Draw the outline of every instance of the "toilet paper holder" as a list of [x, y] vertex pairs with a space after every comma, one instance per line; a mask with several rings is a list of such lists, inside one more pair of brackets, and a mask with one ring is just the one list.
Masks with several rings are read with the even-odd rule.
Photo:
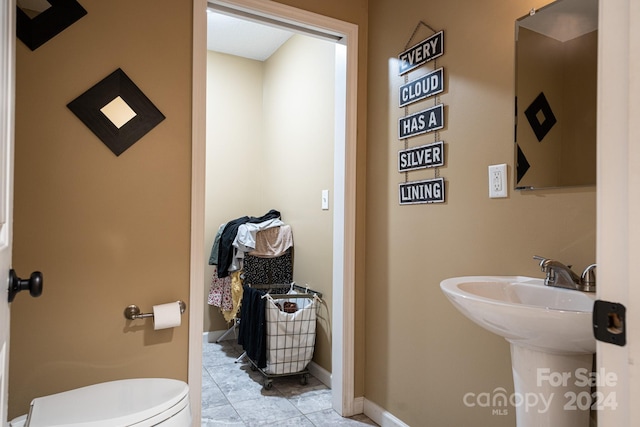
[[[140, 308], [136, 305], [130, 305], [124, 309], [124, 314], [125, 318], [131, 320], [147, 318], [153, 318], [155, 314], [151, 313], [141, 313]], [[178, 303], [180, 307], [180, 313], [183, 314], [186, 310], [186, 303], [178, 299]]]

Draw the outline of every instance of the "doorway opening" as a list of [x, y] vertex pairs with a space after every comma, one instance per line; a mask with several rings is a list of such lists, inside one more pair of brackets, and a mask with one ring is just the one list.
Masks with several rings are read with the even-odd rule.
[[[355, 176], [357, 53], [357, 26], [276, 3], [251, 0], [238, 0], [230, 2], [194, 0], [194, 77], [193, 84], [192, 227], [189, 368], [189, 379], [194, 418], [200, 418], [203, 323], [206, 301], [204, 297], [210, 281], [206, 273], [207, 246], [205, 208], [207, 125], [207, 101], [206, 97], [207, 63], [206, 22], [208, 8], [248, 21], [264, 23], [282, 28], [296, 35], [302, 34], [306, 37], [328, 39], [335, 43], [335, 86], [333, 96], [334, 123], [331, 142], [334, 157], [330, 204], [331, 208], [331, 263], [333, 267], [329, 279], [333, 296], [330, 309], [330, 372], [333, 408], [342, 416], [350, 416], [362, 411], [355, 408], [353, 356], [354, 352], [354, 310]], [[315, 204], [320, 211], [320, 190]], [[304, 89], [299, 95], [304, 98]]]

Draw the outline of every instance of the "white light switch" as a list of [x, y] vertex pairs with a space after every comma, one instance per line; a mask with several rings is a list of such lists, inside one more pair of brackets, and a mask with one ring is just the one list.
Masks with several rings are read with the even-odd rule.
[[328, 210], [329, 208], [329, 190], [322, 190], [321, 201], [321, 206], [322, 210]]

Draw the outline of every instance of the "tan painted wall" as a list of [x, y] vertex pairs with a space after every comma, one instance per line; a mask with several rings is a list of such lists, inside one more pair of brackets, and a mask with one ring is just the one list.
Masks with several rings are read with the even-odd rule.
[[[595, 188], [521, 193], [511, 191], [508, 199], [488, 199], [487, 165], [507, 162], [511, 173], [513, 163], [514, 20], [545, 1], [523, 4], [501, 0], [477, 2], [442, 0], [417, 1], [371, 0], [369, 12], [367, 199], [365, 370], [365, 397], [412, 426], [514, 426], [515, 420], [513, 407], [506, 416], [492, 416], [490, 408], [468, 407], [462, 402], [465, 393], [491, 393], [497, 386], [513, 391], [508, 343], [467, 320], [446, 299], [438, 287], [441, 280], [453, 276], [493, 274], [543, 276], [531, 256], [538, 254], [562, 260], [580, 270], [595, 260]], [[420, 19], [445, 34], [445, 54], [436, 63], [445, 69], [445, 93], [440, 97], [445, 106], [446, 128], [439, 134], [446, 144], [446, 166], [439, 170], [447, 185], [447, 203], [439, 205], [398, 206], [398, 185], [405, 177], [397, 171], [397, 151], [404, 146], [397, 138], [397, 119], [405, 113], [398, 107], [397, 92], [404, 79], [397, 76], [394, 59], [404, 49]], [[432, 135], [410, 139], [410, 147], [434, 140]], [[434, 171], [410, 173], [409, 180], [432, 177]], [[411, 107], [410, 112], [433, 105], [431, 100]], [[432, 33], [419, 30], [414, 44]]]
[[[33, 53], [18, 40], [17, 46], [14, 266], [22, 278], [39, 269], [44, 273], [44, 293], [38, 300], [20, 294], [12, 305], [10, 381], [10, 417], [27, 412], [31, 398], [96, 382], [120, 378], [161, 376], [187, 380], [188, 320], [185, 314], [181, 328], [155, 332], [150, 321], [127, 322], [122, 313], [128, 304], [137, 304], [146, 312], [155, 304], [189, 298], [189, 273], [191, 145], [191, 5], [173, 1], [82, 0], [82, 4], [89, 14]], [[120, 66], [167, 118], [120, 157], [116, 157], [65, 105]]]
[[214, 239], [220, 225], [232, 219], [247, 215], [260, 216], [266, 213], [269, 209], [263, 211], [260, 181], [254, 178], [262, 174], [263, 126], [263, 66], [262, 62], [209, 51], [207, 55], [207, 149], [205, 223], [205, 232], [204, 313], [204, 331], [220, 331], [229, 328], [218, 307], [207, 304], [210, 284], [214, 268], [208, 265], [210, 254]]
[[[331, 370], [331, 345], [330, 341], [332, 288], [332, 211], [320, 210], [321, 189], [333, 189], [334, 57], [334, 44], [322, 40], [297, 35], [293, 37], [264, 63], [212, 52], [208, 53], [208, 120], [207, 213], [207, 258], [219, 225], [231, 219], [246, 215], [260, 216], [272, 208], [281, 211], [283, 221], [292, 227], [295, 247], [294, 280], [302, 286], [306, 285], [323, 293], [324, 302], [320, 311], [314, 360], [327, 370]], [[206, 306], [205, 331], [224, 330], [227, 325], [216, 307]], [[214, 268], [207, 266], [207, 284]]]

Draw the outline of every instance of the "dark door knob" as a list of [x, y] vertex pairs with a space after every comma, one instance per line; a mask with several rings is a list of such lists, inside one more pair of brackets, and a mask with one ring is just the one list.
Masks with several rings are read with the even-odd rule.
[[18, 292], [25, 290], [29, 290], [30, 296], [37, 297], [41, 295], [43, 290], [43, 276], [41, 272], [37, 271], [32, 273], [29, 279], [21, 279], [16, 275], [15, 271], [11, 268], [9, 276], [8, 302], [12, 302]]

